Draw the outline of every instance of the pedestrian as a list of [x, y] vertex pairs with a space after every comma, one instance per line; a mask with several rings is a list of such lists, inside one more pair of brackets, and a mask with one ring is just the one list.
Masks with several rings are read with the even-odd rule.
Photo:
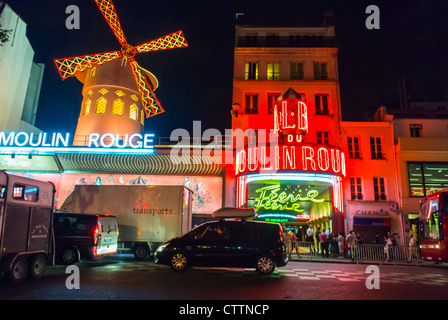
[[320, 237], [320, 228], [317, 228], [317, 231], [315, 233], [315, 237], [314, 241], [316, 245], [316, 251], [315, 249], [316, 254], [319, 254], [321, 251], [320, 240], [319, 235]]
[[413, 236], [412, 232], [410, 232], [409, 237], [410, 235], [409, 245], [408, 262], [411, 262], [414, 257], [416, 257], [418, 261], [418, 259], [417, 248], [415, 239]]
[[324, 228], [324, 230], [319, 234], [319, 238], [321, 247], [322, 257], [329, 257], [328, 246], [328, 241], [327, 243], [328, 237], [326, 233]]
[[337, 233], [333, 231], [330, 235], [331, 239], [330, 244], [330, 256], [333, 258], [337, 258], [339, 254], [338, 235]]
[[286, 246], [286, 251], [288, 258], [289, 259], [290, 259], [292, 250], [292, 241], [291, 234], [288, 229], [285, 229], [284, 236], [284, 242]]
[[345, 256], [345, 248], [344, 250], [345, 244], [345, 239], [342, 233], [343, 232], [339, 232], [338, 240], [339, 254], [339, 258], [344, 258]]
[[295, 232], [294, 232], [292, 228], [290, 232], [291, 236], [291, 240], [292, 244], [291, 255], [294, 250], [296, 251], [298, 257], [300, 257], [300, 256], [298, 248], [298, 239]]
[[353, 261], [355, 257], [356, 242], [357, 240], [355, 234], [353, 230], [352, 229], [349, 233], [348, 237], [347, 235], [346, 241], [348, 249], [348, 254]]
[[311, 226], [310, 225], [306, 231], [307, 241], [308, 242], [313, 242], [313, 238], [314, 232]]
[[356, 235], [357, 240], [357, 244], [362, 244], [363, 240], [363, 239], [360, 233], [358, 232]]
[[375, 238], [374, 239], [374, 244], [381, 244], [379, 236], [379, 234], [376, 234]]
[[390, 252], [393, 245], [392, 239], [390, 237], [384, 236], [385, 242], [384, 252], [386, 253], [386, 259], [388, 262], [392, 261]]

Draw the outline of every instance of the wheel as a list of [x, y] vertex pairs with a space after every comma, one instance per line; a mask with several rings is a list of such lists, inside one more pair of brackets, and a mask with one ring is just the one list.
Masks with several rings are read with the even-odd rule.
[[256, 264], [256, 270], [260, 273], [264, 275], [268, 275], [272, 273], [275, 269], [275, 263], [271, 256], [263, 255], [258, 258]]
[[12, 265], [9, 271], [9, 275], [11, 280], [14, 282], [19, 282], [25, 279], [27, 275], [28, 265], [27, 261], [25, 257], [17, 257], [17, 258]]
[[141, 246], [137, 246], [134, 250], [134, 254], [135, 258], [139, 260], [143, 260], [147, 258], [150, 254], [149, 249], [147, 246], [139, 245]]
[[172, 254], [170, 261], [170, 267], [175, 271], [184, 271], [188, 266], [188, 260], [186, 255], [180, 252], [179, 252]]
[[46, 258], [43, 254], [39, 254], [35, 256], [34, 256], [29, 266], [29, 274], [32, 279], [37, 279], [41, 278], [45, 270], [46, 266]]
[[62, 262], [67, 265], [71, 265], [75, 263], [78, 259], [77, 250], [74, 248], [67, 248], [62, 252], [61, 259], [62, 257]]

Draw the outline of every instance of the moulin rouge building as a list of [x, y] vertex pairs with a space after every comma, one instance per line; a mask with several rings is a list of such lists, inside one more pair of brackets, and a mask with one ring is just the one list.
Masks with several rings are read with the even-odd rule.
[[297, 229], [303, 236], [308, 225], [317, 228], [346, 233], [351, 230], [361, 233], [366, 242], [372, 242], [376, 234], [384, 235], [388, 232], [403, 234], [403, 227], [397, 206], [395, 159], [392, 122], [387, 120], [372, 122], [344, 122], [341, 117], [337, 53], [334, 25], [326, 25], [312, 28], [236, 27], [236, 38], [233, 89], [232, 126], [234, 130], [241, 129], [248, 138], [242, 143], [236, 145], [234, 170], [235, 178], [235, 202], [237, 206], [256, 208], [259, 220], [278, 222]]

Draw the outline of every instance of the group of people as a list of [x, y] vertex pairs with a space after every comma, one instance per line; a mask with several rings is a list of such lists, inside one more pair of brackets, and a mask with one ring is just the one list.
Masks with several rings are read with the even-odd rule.
[[[330, 257], [337, 258], [335, 257], [343, 258], [347, 257], [353, 260], [357, 249], [357, 245], [363, 243], [363, 239], [360, 233], [355, 233], [352, 229], [345, 238], [341, 231], [338, 233], [323, 229], [321, 232], [319, 227], [315, 232], [310, 225], [306, 232], [306, 242], [310, 243], [309, 247], [312, 254], [322, 254], [322, 257], [326, 258]], [[377, 233], [373, 244], [384, 245], [384, 252], [388, 261], [392, 261], [394, 252], [392, 248], [397, 245], [397, 241], [394, 235], [389, 232], [385, 235], [382, 241]], [[287, 252], [289, 259], [294, 251], [300, 258], [299, 246], [298, 242], [301, 235], [296, 234], [293, 229], [285, 229], [284, 236]], [[417, 243], [411, 232], [409, 238], [408, 263], [418, 256]]]

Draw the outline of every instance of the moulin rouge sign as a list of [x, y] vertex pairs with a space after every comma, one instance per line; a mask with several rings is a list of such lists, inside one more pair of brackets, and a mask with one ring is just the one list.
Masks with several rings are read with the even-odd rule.
[[287, 171], [292, 170], [335, 174], [341, 176], [345, 176], [346, 172], [345, 161], [345, 155], [341, 148], [335, 146], [312, 143], [304, 143], [308, 130], [307, 106], [303, 100], [296, 97], [292, 98], [283, 99], [279, 107], [276, 105], [274, 109], [274, 130], [272, 130], [270, 145], [261, 145], [251, 146], [237, 151], [235, 165], [236, 174], [255, 172], [274, 171]]

